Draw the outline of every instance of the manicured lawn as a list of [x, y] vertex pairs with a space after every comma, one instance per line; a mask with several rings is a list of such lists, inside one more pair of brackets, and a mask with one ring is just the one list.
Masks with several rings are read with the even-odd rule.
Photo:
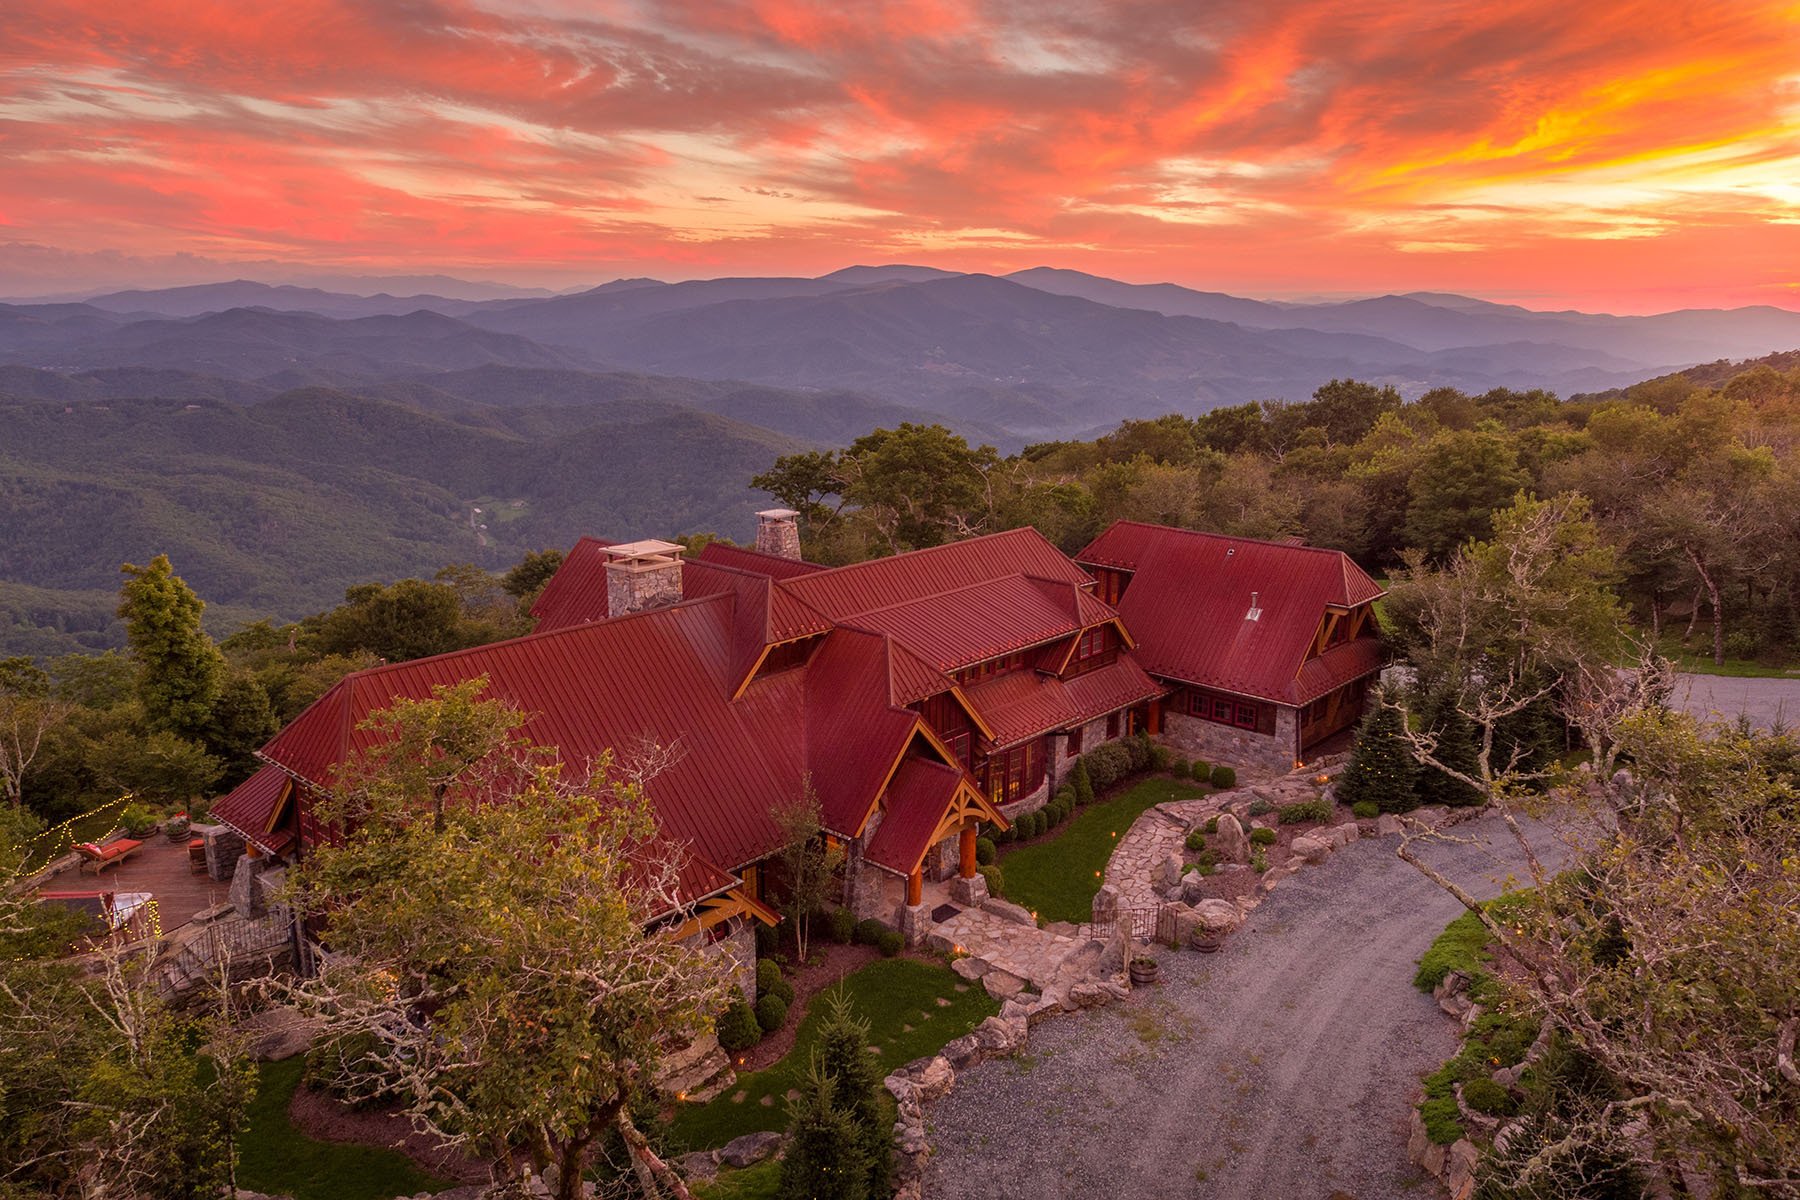
[[402, 1154], [384, 1148], [315, 1141], [293, 1128], [287, 1108], [303, 1072], [304, 1060], [298, 1057], [261, 1066], [259, 1089], [249, 1113], [249, 1126], [242, 1138], [238, 1184], [244, 1189], [290, 1196], [297, 1200], [381, 1200], [448, 1188], [451, 1184], [421, 1170]]
[[771, 1159], [741, 1170], [724, 1169], [714, 1183], [695, 1185], [692, 1189], [698, 1200], [773, 1200], [777, 1196], [780, 1182], [780, 1161]]
[[[877, 1061], [884, 1074], [918, 1057], [932, 1053], [998, 1011], [999, 1006], [979, 985], [971, 985], [945, 967], [902, 958], [877, 961], [846, 976], [839, 986], [847, 990], [858, 1013], [870, 1022], [870, 1043], [877, 1048]], [[706, 1104], [682, 1106], [670, 1128], [672, 1143], [684, 1149], [714, 1148], [748, 1132], [785, 1129], [787, 1123], [786, 1092], [796, 1087], [806, 1071], [825, 1009], [824, 993], [813, 999], [799, 1028], [793, 1050], [768, 1068], [740, 1076], [735, 1085]]]
[[1109, 798], [1079, 810], [1063, 825], [1043, 839], [1000, 856], [1005, 898], [1034, 912], [1045, 921], [1085, 922], [1091, 919], [1092, 901], [1103, 881], [1102, 874], [1116, 844], [1141, 813], [1158, 803], [1198, 797], [1204, 790], [1192, 783], [1157, 775]]

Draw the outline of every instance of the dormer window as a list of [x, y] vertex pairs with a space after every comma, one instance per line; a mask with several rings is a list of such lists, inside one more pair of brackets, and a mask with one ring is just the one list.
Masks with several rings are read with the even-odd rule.
[[1119, 640], [1115, 629], [1110, 623], [1086, 629], [1079, 635], [1073, 655], [1065, 672], [1065, 676], [1075, 676], [1116, 662]]

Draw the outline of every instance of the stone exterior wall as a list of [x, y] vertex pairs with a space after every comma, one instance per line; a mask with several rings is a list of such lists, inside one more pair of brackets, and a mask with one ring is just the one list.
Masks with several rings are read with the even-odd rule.
[[884, 814], [879, 811], [872, 815], [861, 837], [847, 847], [844, 871], [844, 903], [858, 920], [877, 919], [892, 924], [897, 910], [904, 901], [904, 881], [890, 872], [875, 867], [864, 858], [863, 851], [878, 829]]
[[708, 951], [718, 955], [727, 965], [730, 980], [749, 1004], [756, 1001], [756, 947], [754, 931], [749, 918], [738, 916], [727, 919], [729, 933], [708, 945]]
[[1289, 706], [1276, 706], [1275, 733], [1270, 735], [1205, 720], [1181, 713], [1164, 711], [1161, 740], [1188, 757], [1236, 767], [1245, 766], [1281, 773], [1292, 771], [1295, 759], [1297, 710]]
[[801, 559], [802, 551], [797, 522], [798, 512], [790, 509], [772, 509], [758, 512], [759, 521], [756, 535], [755, 548], [757, 552], [795, 560]]

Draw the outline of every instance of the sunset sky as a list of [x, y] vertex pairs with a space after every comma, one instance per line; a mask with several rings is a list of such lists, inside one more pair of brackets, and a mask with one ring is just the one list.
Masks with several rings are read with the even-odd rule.
[[1745, 0], [1190, 0], [1186, 3], [783, 0], [283, 0], [11, 1], [0, 37], [0, 294], [320, 271], [451, 274], [565, 288], [627, 275], [815, 274], [853, 263], [904, 261], [995, 273], [1041, 264], [1258, 296], [1316, 296], [1438, 289], [1534, 305], [1628, 311], [1764, 303], [1800, 309], [1800, 3]]

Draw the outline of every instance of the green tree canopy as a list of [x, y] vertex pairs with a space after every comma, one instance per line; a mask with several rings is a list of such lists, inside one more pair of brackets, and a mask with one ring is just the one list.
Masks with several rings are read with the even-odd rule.
[[146, 568], [126, 563], [121, 569], [126, 577], [117, 614], [125, 621], [128, 639], [138, 667], [138, 693], [150, 726], [193, 739], [202, 739], [211, 721], [212, 710], [226, 679], [226, 660], [200, 624], [204, 603], [173, 571], [167, 555], [157, 555]]

